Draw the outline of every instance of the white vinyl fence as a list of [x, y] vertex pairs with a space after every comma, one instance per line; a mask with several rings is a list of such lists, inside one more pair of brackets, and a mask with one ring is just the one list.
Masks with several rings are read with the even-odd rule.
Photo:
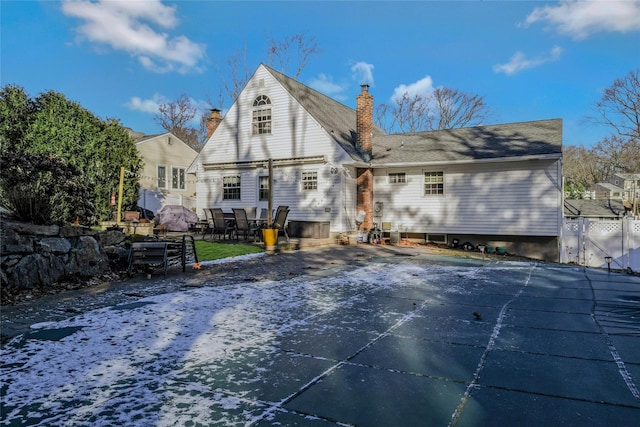
[[584, 218], [574, 219], [565, 219], [562, 229], [560, 259], [561, 263], [574, 263], [585, 266], [607, 268], [605, 257], [612, 257], [611, 268], [625, 270], [629, 268], [635, 272], [640, 271], [640, 220], [634, 220], [630, 217], [626, 217], [621, 220], [593, 220]]
[[168, 205], [179, 205], [191, 210], [195, 209], [196, 205], [196, 198], [181, 195], [169, 194], [165, 194], [161, 192], [145, 189], [140, 189], [139, 196], [138, 205], [155, 213], [163, 206]]

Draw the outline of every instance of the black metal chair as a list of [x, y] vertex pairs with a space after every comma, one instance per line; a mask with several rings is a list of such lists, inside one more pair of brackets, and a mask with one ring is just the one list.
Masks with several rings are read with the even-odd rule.
[[205, 229], [203, 230], [203, 234], [202, 239], [204, 240], [207, 234], [211, 233], [213, 237], [215, 226], [212, 215], [211, 210], [212, 209], [206, 208], [202, 210], [204, 210], [206, 222]]
[[209, 231], [212, 235], [217, 234], [223, 238], [226, 238], [227, 234], [231, 239], [231, 234], [234, 230], [231, 222], [226, 220], [223, 213], [222, 209], [218, 208], [213, 208], [209, 209], [205, 209], [205, 215], [207, 210], [211, 213], [207, 214], [207, 218], [209, 225]]
[[235, 226], [236, 240], [238, 240], [240, 233], [244, 234], [244, 239], [247, 240], [249, 235], [253, 235], [255, 243], [257, 237], [259, 228], [255, 224], [248, 221], [247, 213], [245, 209], [239, 208], [233, 208], [233, 211], [235, 219]]
[[289, 238], [286, 227], [286, 221], [289, 211], [288, 206], [278, 206], [272, 226], [275, 229], [282, 230], [284, 234], [287, 241], [289, 241]]

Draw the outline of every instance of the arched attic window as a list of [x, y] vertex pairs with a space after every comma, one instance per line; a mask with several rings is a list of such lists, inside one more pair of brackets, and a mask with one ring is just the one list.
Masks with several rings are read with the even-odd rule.
[[271, 100], [265, 95], [260, 95], [253, 101], [253, 117], [252, 121], [253, 135], [266, 134], [271, 134]]

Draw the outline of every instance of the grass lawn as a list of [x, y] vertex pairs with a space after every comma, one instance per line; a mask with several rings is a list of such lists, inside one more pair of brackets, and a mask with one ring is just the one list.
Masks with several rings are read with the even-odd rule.
[[262, 248], [257, 246], [244, 244], [230, 244], [211, 242], [200, 240], [195, 240], [196, 251], [199, 262], [209, 261], [224, 258], [263, 252]]

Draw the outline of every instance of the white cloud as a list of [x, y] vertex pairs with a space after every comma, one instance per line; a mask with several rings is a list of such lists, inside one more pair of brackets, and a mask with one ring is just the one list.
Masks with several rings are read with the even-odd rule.
[[539, 22], [546, 22], [560, 33], [569, 35], [575, 39], [583, 39], [597, 32], [617, 32], [624, 33], [640, 30], [640, 1], [630, 0], [615, 1], [563, 0], [558, 5], [535, 8], [526, 19], [524, 26]]
[[145, 68], [155, 72], [165, 72], [176, 71], [182, 73], [203, 71], [200, 62], [204, 58], [206, 45], [193, 42], [183, 35], [172, 37], [165, 32], [155, 30], [152, 26], [159, 27], [163, 30], [174, 28], [178, 23], [175, 13], [175, 7], [165, 6], [158, 0], [132, 1], [113, 1], [101, 0], [97, 2], [66, 0], [62, 4], [63, 14], [81, 19], [82, 23], [77, 29], [78, 33], [90, 42], [109, 46], [113, 49], [127, 52], [139, 60]]
[[558, 46], [554, 46], [551, 50], [548, 55], [529, 59], [521, 52], [517, 52], [511, 57], [509, 62], [504, 64], [498, 64], [494, 66], [494, 71], [498, 73], [502, 72], [509, 76], [521, 71], [537, 67], [549, 62], [551, 62], [559, 60], [563, 50]]
[[154, 94], [153, 99], [143, 99], [139, 97], [132, 97], [125, 105], [132, 110], [139, 111], [147, 113], [155, 114], [159, 112], [159, 107], [160, 103], [167, 102], [166, 98], [159, 94]]
[[425, 77], [413, 83], [407, 84], [409, 85], [402, 84], [395, 88], [392, 97], [391, 95], [391, 100], [394, 101], [401, 98], [406, 94], [412, 97], [416, 95], [428, 95], [434, 90], [432, 77], [426, 75]]
[[357, 80], [359, 84], [366, 84], [373, 85], [374, 82], [373, 73], [374, 66], [375, 65], [360, 61], [353, 64], [351, 68], [353, 80]]
[[332, 96], [339, 95], [344, 91], [344, 87], [336, 83], [334, 83], [332, 77], [322, 73], [315, 78], [312, 78], [309, 82], [309, 86], [328, 96]]

